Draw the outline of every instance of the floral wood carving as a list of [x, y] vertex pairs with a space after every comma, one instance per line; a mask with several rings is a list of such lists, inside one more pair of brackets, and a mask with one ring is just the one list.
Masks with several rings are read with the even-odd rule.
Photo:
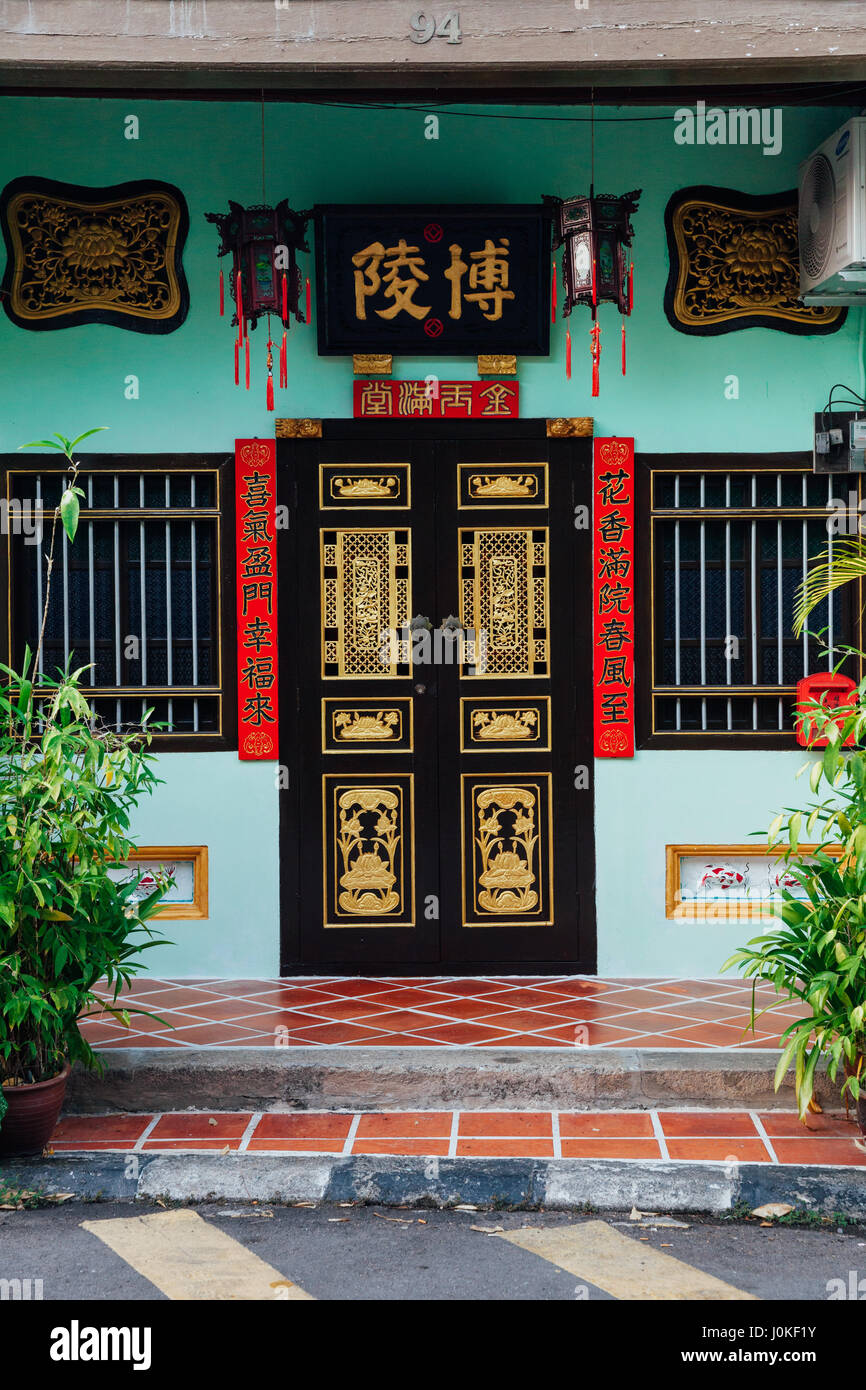
[[145, 333], [169, 333], [185, 320], [190, 302], [181, 259], [190, 219], [182, 193], [171, 185], [148, 180], [95, 189], [46, 179], [23, 177], [8, 183], [0, 197], [0, 220], [7, 251], [7, 264], [0, 292], [7, 315], [18, 327], [34, 330], [60, 329], [94, 321]]
[[771, 195], [752, 196], [728, 188], [698, 186], [681, 189], [670, 199], [665, 212], [670, 268], [665, 295], [665, 312], [674, 329], [687, 334], [714, 335], [757, 326], [798, 334], [823, 334], [836, 331], [843, 324], [847, 310], [838, 306], [805, 306], [799, 302], [797, 190]]

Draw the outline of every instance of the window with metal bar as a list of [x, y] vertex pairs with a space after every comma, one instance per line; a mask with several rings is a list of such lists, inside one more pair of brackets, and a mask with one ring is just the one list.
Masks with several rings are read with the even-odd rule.
[[737, 736], [776, 743], [793, 740], [793, 710], [796, 682], [821, 669], [839, 669], [859, 680], [859, 664], [843, 650], [858, 644], [859, 585], [847, 585], [813, 611], [804, 634], [794, 636], [794, 596], [809, 567], [829, 547], [832, 564], [833, 529], [827, 525], [836, 498], [849, 502], [850, 479], [812, 473], [811, 468], [702, 467], [698, 459], [693, 467], [649, 470], [649, 543], [651, 572], [649, 740], [724, 742]]
[[[76, 539], [70, 544], [58, 522], [47, 617], [38, 674], [54, 678], [60, 669], [81, 667], [90, 702], [103, 721], [118, 730], [137, 726], [148, 710], [160, 737], [218, 738], [223, 732], [223, 690], [220, 621], [221, 478], [218, 467], [99, 466], [82, 468], [77, 481], [84, 493]], [[26, 645], [37, 647], [47, 582], [46, 558], [50, 545], [52, 516], [64, 484], [64, 471], [42, 466], [7, 469], [6, 480], [10, 515], [27, 506], [42, 523], [41, 541], [32, 534], [11, 535], [9, 549], [10, 630], [9, 647], [12, 666], [20, 665]]]

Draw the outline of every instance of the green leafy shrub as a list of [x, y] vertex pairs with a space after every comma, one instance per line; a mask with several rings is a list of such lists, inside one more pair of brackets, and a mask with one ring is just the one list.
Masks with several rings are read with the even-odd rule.
[[[21, 673], [0, 664], [0, 1078], [5, 1082], [35, 1082], [55, 1076], [70, 1059], [101, 1070], [101, 1062], [81, 1034], [79, 1023], [90, 1012], [108, 1011], [128, 1025], [130, 1013], [117, 1005], [121, 990], [140, 967], [139, 950], [163, 943], [148, 924], [168, 888], [167, 882], [138, 902], [139, 877], [120, 881], [108, 871], [128, 859], [135, 846], [129, 835], [130, 812], [157, 785], [146, 719], [136, 733], [119, 733], [100, 725], [82, 690], [81, 669], [59, 672], [57, 680], [38, 676], [58, 519], [73, 541], [78, 521], [77, 467], [71, 453], [78, 442], [55, 436], [61, 442], [39, 441], [39, 446], [60, 449], [70, 462], [66, 484], [54, 514], [46, 566], [46, 595], [37, 653], [26, 652]], [[108, 985], [109, 1000], [94, 991], [100, 980]]]
[[[866, 749], [843, 747], [850, 734], [858, 746], [866, 736], [866, 679], [856, 690], [857, 705], [843, 718], [816, 700], [802, 706], [816, 738], [827, 737], [827, 748], [802, 766], [797, 776], [808, 774], [813, 799], [805, 808], [786, 808], [769, 826], [768, 841], [800, 885], [803, 896], [783, 889], [775, 930], [755, 938], [723, 964], [723, 971], [738, 966], [747, 979], [771, 984], [780, 996], [770, 1007], [797, 998], [808, 1008], [807, 1016], [785, 1028], [775, 1081], [777, 1090], [793, 1061], [799, 1114], [803, 1118], [813, 1098], [815, 1073], [820, 1057], [827, 1056], [830, 1079], [843, 1075], [842, 1094], [857, 1101], [866, 1096], [866, 803]], [[806, 855], [800, 848], [801, 834], [817, 848]], [[753, 989], [752, 1024], [756, 1019]]]

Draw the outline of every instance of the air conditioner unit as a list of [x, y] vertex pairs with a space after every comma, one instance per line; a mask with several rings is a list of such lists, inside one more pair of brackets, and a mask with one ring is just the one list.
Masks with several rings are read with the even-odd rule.
[[866, 116], [850, 120], [819, 146], [799, 167], [799, 228], [800, 294], [805, 304], [866, 304]]

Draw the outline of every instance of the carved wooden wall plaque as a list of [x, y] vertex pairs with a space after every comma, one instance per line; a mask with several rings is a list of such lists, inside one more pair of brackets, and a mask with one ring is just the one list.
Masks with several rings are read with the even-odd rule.
[[664, 304], [669, 322], [680, 332], [699, 335], [715, 335], [758, 326], [796, 334], [824, 334], [836, 331], [845, 320], [846, 309], [831, 305], [804, 306], [799, 301], [797, 190], [758, 197], [721, 187], [697, 186], [679, 189], [668, 202], [665, 215], [670, 264]]
[[24, 177], [9, 182], [0, 196], [0, 221], [8, 254], [0, 295], [7, 315], [19, 327], [34, 330], [58, 329], [96, 322], [145, 333], [169, 333], [186, 319], [189, 297], [181, 260], [189, 223], [186, 202], [178, 188], [146, 179], [97, 189], [38, 178]]

